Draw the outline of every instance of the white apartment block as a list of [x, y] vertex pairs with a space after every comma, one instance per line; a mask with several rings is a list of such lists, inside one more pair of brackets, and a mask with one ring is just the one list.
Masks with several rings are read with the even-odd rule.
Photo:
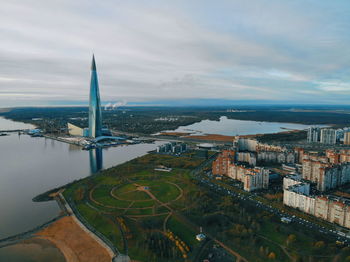
[[291, 164], [295, 163], [296, 157], [295, 158], [295, 153], [291, 151], [287, 152], [287, 151], [261, 151], [257, 152], [257, 160], [260, 161], [264, 162], [283, 163]]
[[[350, 228], [350, 201], [338, 197], [330, 196], [310, 196], [310, 185], [307, 183], [299, 181], [299, 185], [296, 177], [296, 179], [289, 177], [290, 178], [285, 177], [283, 183], [287, 186], [289, 184], [296, 183], [284, 189], [283, 204], [300, 210], [311, 215], [313, 215], [320, 218], [347, 228]], [[286, 180], [294, 180], [292, 182]]]
[[326, 191], [330, 189], [335, 188], [346, 183], [350, 182], [350, 163], [344, 163], [335, 165], [330, 163], [326, 163], [318, 161], [314, 161], [309, 159], [303, 159], [303, 166], [302, 179], [308, 180], [317, 184], [317, 189], [320, 191]]
[[247, 163], [252, 166], [256, 166], [257, 159], [256, 158], [255, 154], [250, 152], [240, 152], [236, 153], [236, 158], [238, 162], [243, 162]]
[[311, 143], [320, 142], [320, 128], [318, 127], [309, 127], [308, 129], [307, 138], [307, 142]]
[[293, 186], [301, 183], [301, 179], [302, 179], [300, 174], [290, 174], [292, 175], [288, 175], [283, 178], [283, 189], [287, 189], [288, 188], [291, 186]]
[[336, 144], [336, 130], [334, 129], [330, 129], [326, 128], [328, 129], [321, 129], [321, 131], [320, 142], [324, 144]]
[[241, 181], [244, 185], [244, 190], [249, 192], [255, 190], [264, 188], [268, 188], [269, 182], [269, 170], [264, 168], [259, 167], [251, 168], [247, 168], [243, 166], [239, 165], [236, 165], [231, 163], [228, 168], [228, 177]]

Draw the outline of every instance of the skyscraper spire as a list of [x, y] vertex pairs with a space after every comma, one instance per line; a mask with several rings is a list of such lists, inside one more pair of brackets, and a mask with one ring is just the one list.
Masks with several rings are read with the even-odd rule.
[[96, 67], [94, 54], [93, 53], [92, 60], [91, 69], [92, 71], [96, 71]]
[[92, 59], [91, 70], [90, 94], [89, 101], [89, 137], [95, 138], [101, 136], [102, 134], [102, 116], [100, 98], [98, 80], [94, 55], [93, 55]]

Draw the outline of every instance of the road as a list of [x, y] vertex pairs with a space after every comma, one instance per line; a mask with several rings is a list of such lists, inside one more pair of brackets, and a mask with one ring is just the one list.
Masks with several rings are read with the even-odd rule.
[[[255, 199], [256, 195], [252, 193], [248, 195], [232, 190], [226, 188], [213, 182], [215, 178], [209, 173], [202, 173], [195, 176], [198, 181], [203, 185], [215, 191], [220, 194], [227, 195], [237, 198], [240, 200], [253, 205], [256, 207], [274, 214], [280, 217], [288, 217], [292, 219], [292, 223], [295, 223], [306, 228], [306, 229], [313, 230], [317, 231], [330, 237], [350, 245], [350, 239], [345, 236], [339, 235], [337, 231], [328, 229], [328, 228], [322, 226], [294, 215], [292, 216], [282, 210], [279, 209]], [[226, 184], [228, 188], [229, 187], [233, 188], [233, 186]]]

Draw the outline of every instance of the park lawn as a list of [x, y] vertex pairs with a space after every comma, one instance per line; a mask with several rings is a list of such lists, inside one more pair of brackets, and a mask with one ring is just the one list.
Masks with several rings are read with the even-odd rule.
[[122, 235], [118, 226], [109, 218], [100, 214], [86, 205], [81, 203], [77, 204], [77, 208], [80, 213], [87, 221], [92, 226], [110, 240], [118, 249], [119, 250], [123, 250], [123, 240]]
[[146, 177], [150, 175], [153, 175], [151, 171], [150, 173], [150, 170], [142, 170], [137, 172], [136, 172], [132, 175], [135, 176], [146, 176]]
[[114, 193], [119, 198], [123, 200], [142, 200], [151, 200], [151, 197], [146, 193], [142, 191], [130, 191], [125, 193], [119, 194], [118, 190], [115, 190]]
[[265, 221], [262, 225], [261, 229], [259, 233], [272, 241], [281, 245], [286, 246], [286, 240], [288, 236], [288, 235], [293, 234], [296, 236], [296, 241], [295, 243], [298, 248], [298, 249], [302, 250], [305, 252], [309, 252], [311, 247], [312, 249], [312, 244], [315, 239], [310, 237], [304, 234], [308, 232], [303, 233], [297, 230], [293, 230], [291, 227], [287, 227], [283, 225], [279, 226], [281, 227], [280, 233], [276, 230], [275, 229], [276, 223], [272, 223], [268, 221]]
[[105, 175], [100, 177], [102, 178], [100, 182], [101, 183], [97, 183], [102, 186], [106, 185], [109, 186], [114, 186], [112, 185], [116, 186], [120, 184], [120, 180], [115, 177]]
[[107, 191], [105, 187], [98, 187], [93, 191], [92, 195], [93, 199], [100, 203], [102, 205], [106, 205], [115, 207], [124, 208], [128, 207], [130, 205], [131, 201], [121, 200], [116, 199], [111, 196], [108, 190]]
[[159, 206], [157, 207], [156, 208], [156, 214], [169, 213], [170, 212], [169, 209], [163, 206]]
[[190, 227], [186, 224], [180, 221], [175, 217], [171, 216], [168, 221], [167, 224], [167, 228], [180, 238], [183, 241], [193, 250], [193, 247], [198, 245], [199, 242], [198, 242], [195, 237], [199, 232], [196, 231]]
[[115, 208], [103, 206], [99, 205], [94, 202], [90, 200], [89, 199], [86, 203], [96, 209], [97, 209], [102, 212], [109, 213], [119, 213], [117, 212], [121, 213], [125, 210], [123, 209]]
[[124, 214], [127, 215], [152, 215], [153, 213], [153, 208], [149, 208], [145, 209], [128, 209], [126, 213]]
[[149, 207], [153, 207], [155, 205], [155, 201], [152, 199], [145, 201], [135, 201], [131, 207], [132, 208], [136, 208]]
[[113, 188], [113, 193], [118, 196], [121, 194], [132, 191], [137, 189], [137, 187], [131, 183], [127, 184], [124, 184], [120, 186], [115, 188], [114, 190]]
[[264, 221], [262, 225], [261, 224], [261, 229], [259, 233], [264, 236], [276, 243], [283, 245], [285, 245], [288, 235], [286, 235], [282, 234], [275, 229], [276, 225], [278, 225], [279, 224], [268, 222], [270, 221]]
[[154, 186], [151, 189], [151, 191], [154, 195], [157, 198], [162, 202], [166, 203], [176, 199], [180, 194], [181, 193], [177, 187], [171, 184], [166, 183], [162, 183]]
[[[128, 253], [132, 260], [135, 261], [146, 262], [148, 258], [153, 257], [153, 253], [149, 250], [145, 240], [147, 239], [147, 235], [145, 230], [138, 224], [132, 219], [128, 218], [125, 219], [126, 224], [129, 229], [132, 236], [128, 241], [129, 252]], [[156, 216], [158, 217], [154, 217], [154, 219], [158, 219], [162, 221], [164, 220], [165, 216]], [[151, 259], [150, 261], [154, 261], [154, 258], [153, 260]]]
[[[273, 224], [270, 222], [265, 222], [262, 226], [260, 233], [272, 241], [281, 245], [286, 246], [286, 240], [289, 234], [294, 234], [296, 237], [296, 241], [289, 247], [287, 247], [288, 250], [292, 249], [305, 254], [315, 255], [315, 251], [313, 245], [314, 242], [317, 241], [310, 230], [302, 232], [299, 230], [295, 230], [289, 226], [281, 225], [281, 232], [277, 232], [274, 228]], [[318, 251], [323, 254], [322, 250]], [[270, 241], [264, 241], [267, 243]], [[309, 233], [311, 235], [306, 235]]]
[[190, 201], [184, 201], [184, 198], [183, 197], [179, 199], [179, 200], [171, 202], [169, 204], [170, 207], [176, 210], [182, 210], [189, 207], [190, 206], [192, 206], [192, 204], [188, 202]]

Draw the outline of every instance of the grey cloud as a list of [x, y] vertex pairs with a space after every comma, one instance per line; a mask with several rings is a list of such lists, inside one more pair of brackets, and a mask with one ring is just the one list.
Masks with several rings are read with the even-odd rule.
[[3, 3], [0, 12], [0, 31], [2, 38], [0, 45], [0, 105], [9, 105], [9, 100], [17, 96], [18, 104], [11, 100], [11, 105], [22, 105], [34, 102], [33, 96], [37, 95], [36, 103], [49, 104], [57, 100], [84, 101], [88, 98], [89, 69], [92, 52], [96, 55], [102, 99], [106, 101], [125, 99], [131, 102], [175, 98], [200, 98], [261, 99], [308, 101], [317, 91], [320, 101], [336, 101], [339, 92], [346, 93], [350, 80], [350, 37], [346, 32], [350, 21], [347, 14], [350, 9], [350, 5], [342, 0], [340, 7], [332, 6], [325, 1], [238, 1], [213, 2], [209, 1], [81, 1], [12, 0]]

